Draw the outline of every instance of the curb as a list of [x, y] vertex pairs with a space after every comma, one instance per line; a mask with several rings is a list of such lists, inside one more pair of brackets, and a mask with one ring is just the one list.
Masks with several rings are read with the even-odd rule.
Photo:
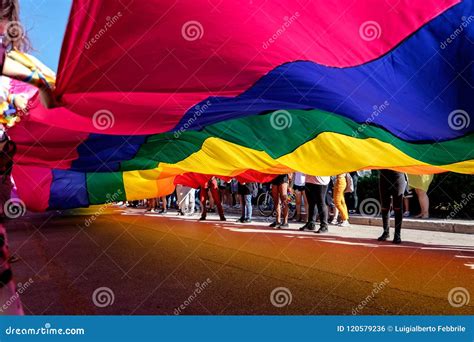
[[[468, 234], [474, 234], [474, 223], [461, 222], [430, 219], [416, 219], [404, 218], [402, 227], [405, 229], [411, 229], [432, 231]], [[350, 222], [354, 224], [358, 224], [372, 226], [382, 226], [382, 221], [381, 217], [359, 216], [350, 216]], [[393, 225], [394, 221], [393, 217], [390, 220], [392, 227]]]

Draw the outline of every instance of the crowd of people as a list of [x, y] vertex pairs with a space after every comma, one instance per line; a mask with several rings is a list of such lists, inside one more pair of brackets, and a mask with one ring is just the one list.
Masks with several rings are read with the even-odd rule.
[[[351, 227], [349, 215], [358, 212], [358, 203], [357, 186], [359, 178], [370, 171], [360, 171], [332, 176], [315, 176], [297, 172], [279, 175], [272, 179], [270, 183], [239, 182], [235, 179], [225, 181], [217, 177], [212, 177], [197, 189], [179, 184], [171, 195], [145, 200], [141, 204], [146, 206], [146, 212], [166, 214], [170, 208], [176, 208], [178, 215], [193, 215], [200, 211], [200, 220], [206, 220], [208, 212], [216, 212], [221, 221], [226, 221], [225, 212], [231, 208], [240, 209], [241, 214], [236, 222], [245, 223], [252, 222], [254, 207], [257, 203], [257, 196], [270, 188], [274, 221], [268, 226], [275, 229], [284, 229], [289, 227], [289, 194], [293, 194], [295, 201], [295, 213], [292, 219], [303, 224], [299, 231], [313, 231], [318, 234], [327, 233], [330, 226]], [[383, 232], [377, 240], [384, 241], [390, 238], [389, 230], [390, 216], [394, 217], [395, 226], [394, 243], [401, 243], [401, 230], [403, 218], [409, 215], [408, 198], [412, 196], [412, 188], [416, 191], [420, 203], [421, 213], [414, 217], [429, 218], [427, 190], [433, 176], [419, 175], [412, 175], [390, 170], [380, 170], [379, 177], [380, 208]], [[127, 204], [133, 207], [140, 205], [139, 201], [134, 201]]]

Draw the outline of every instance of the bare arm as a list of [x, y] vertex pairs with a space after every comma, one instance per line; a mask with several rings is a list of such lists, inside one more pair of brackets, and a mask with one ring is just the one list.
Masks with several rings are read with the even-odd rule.
[[[22, 64], [16, 61], [7, 55], [5, 58], [3, 69], [3, 75], [12, 78], [23, 81], [30, 76], [32, 72], [29, 68]], [[38, 87], [42, 104], [47, 108], [52, 108], [57, 105], [56, 101], [54, 97], [52, 89], [46, 86], [40, 86]]]

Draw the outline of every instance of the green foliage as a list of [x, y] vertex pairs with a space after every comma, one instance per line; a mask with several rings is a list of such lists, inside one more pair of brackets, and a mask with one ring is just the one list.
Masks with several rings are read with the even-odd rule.
[[[441, 174], [435, 175], [428, 191], [430, 202], [430, 214], [432, 217], [445, 218], [452, 218], [474, 220], [474, 176], [449, 172]], [[374, 170], [371, 175], [367, 177], [359, 178], [358, 189], [359, 203], [366, 198], [379, 198], [378, 185], [378, 171]], [[410, 209], [412, 214], [416, 214], [419, 209], [416, 194], [410, 201]]]

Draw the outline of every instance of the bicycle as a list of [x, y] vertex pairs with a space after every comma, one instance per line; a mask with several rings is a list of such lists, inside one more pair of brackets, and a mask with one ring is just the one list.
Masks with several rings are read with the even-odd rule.
[[[271, 194], [271, 190], [267, 190], [261, 193], [257, 198], [257, 207], [261, 215], [265, 217], [275, 216], [276, 214], [273, 199]], [[289, 220], [293, 219], [296, 215], [296, 198], [294, 193], [288, 190], [287, 197], [288, 198], [287, 202], [289, 213], [288, 211], [288, 216]]]

